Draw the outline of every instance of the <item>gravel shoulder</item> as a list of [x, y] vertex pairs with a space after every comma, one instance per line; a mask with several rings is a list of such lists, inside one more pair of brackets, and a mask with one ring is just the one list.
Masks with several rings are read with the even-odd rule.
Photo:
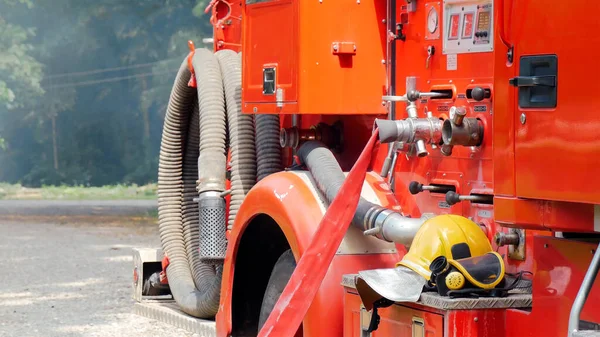
[[0, 218], [0, 267], [2, 271], [0, 297], [0, 336], [62, 336], [71, 337], [90, 336], [133, 337], [152, 337], [199, 336], [163, 323], [134, 315], [131, 284], [132, 276], [132, 247], [158, 247], [160, 243], [156, 223], [129, 221], [123, 222], [101, 222], [102, 217], [96, 217], [95, 222], [57, 223], [49, 219], [44, 222], [13, 221]]

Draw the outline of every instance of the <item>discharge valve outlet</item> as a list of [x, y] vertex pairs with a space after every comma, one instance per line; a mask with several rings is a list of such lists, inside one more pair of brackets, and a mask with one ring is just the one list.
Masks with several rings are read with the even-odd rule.
[[452, 107], [450, 110], [450, 114], [451, 118], [444, 121], [442, 128], [442, 138], [443, 144], [441, 149], [441, 153], [446, 156], [451, 156], [454, 146], [480, 146], [483, 139], [484, 125], [478, 118], [466, 118], [466, 109], [463, 107]]
[[432, 117], [429, 113], [427, 118], [419, 118], [417, 112], [417, 107], [415, 102], [421, 98], [430, 97], [446, 97], [446, 93], [430, 92], [420, 92], [416, 90], [410, 90], [405, 95], [397, 96], [383, 96], [383, 101], [394, 102], [407, 102], [406, 110], [408, 118], [401, 120], [376, 120], [376, 125], [379, 129], [379, 137], [381, 143], [399, 142], [406, 144], [414, 144], [414, 149], [418, 157], [423, 157], [428, 155], [426, 144], [430, 144], [433, 146], [442, 145], [441, 137], [442, 121]]

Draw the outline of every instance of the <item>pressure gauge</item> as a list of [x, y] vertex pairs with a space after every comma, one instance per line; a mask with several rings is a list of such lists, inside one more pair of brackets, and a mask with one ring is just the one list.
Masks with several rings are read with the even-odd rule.
[[438, 14], [436, 9], [432, 6], [428, 13], [427, 22], [427, 27], [428, 31], [432, 34], [435, 33], [438, 27]]

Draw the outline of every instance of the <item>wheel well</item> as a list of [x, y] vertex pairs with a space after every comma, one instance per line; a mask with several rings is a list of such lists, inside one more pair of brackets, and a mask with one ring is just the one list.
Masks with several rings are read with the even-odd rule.
[[273, 268], [280, 255], [290, 247], [283, 232], [275, 221], [267, 215], [262, 214], [255, 217], [247, 227], [244, 232], [240, 242], [236, 258], [232, 295], [232, 336], [257, 336], [259, 316], [263, 297]]

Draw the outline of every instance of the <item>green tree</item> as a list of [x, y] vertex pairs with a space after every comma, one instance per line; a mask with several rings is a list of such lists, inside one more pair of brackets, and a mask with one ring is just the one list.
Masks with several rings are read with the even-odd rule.
[[[20, 56], [12, 58], [12, 65], [0, 66], [0, 79], [6, 83], [0, 98], [0, 134], [4, 139], [0, 144], [0, 164], [0, 180], [19, 181], [29, 185], [52, 184], [83, 184], [98, 185], [122, 182], [144, 183], [156, 180], [157, 162], [163, 118], [171, 86], [180, 63], [187, 54], [187, 40], [192, 38], [199, 46], [202, 38], [213, 34], [207, 16], [200, 10], [205, 8], [207, 0], [99, 0], [93, 1], [67, 0], [38, 0], [34, 2], [25, 0], [0, 0], [1, 22], [11, 23], [10, 34], [6, 25], [0, 23], [0, 34], [5, 29], [9, 37], [0, 37], [0, 53], [8, 48], [21, 48]], [[20, 73], [13, 80], [7, 72]]]

